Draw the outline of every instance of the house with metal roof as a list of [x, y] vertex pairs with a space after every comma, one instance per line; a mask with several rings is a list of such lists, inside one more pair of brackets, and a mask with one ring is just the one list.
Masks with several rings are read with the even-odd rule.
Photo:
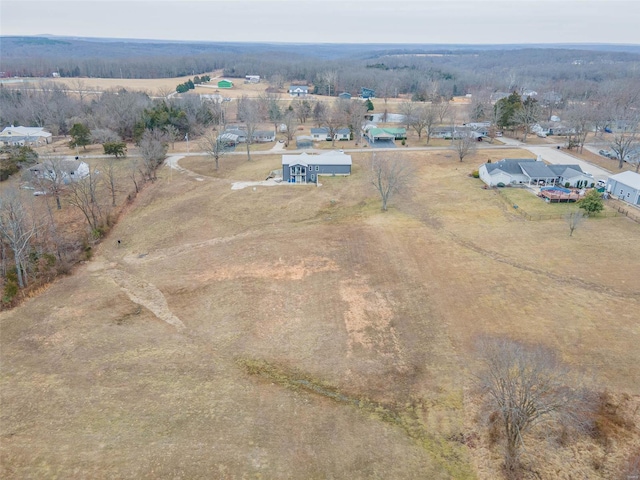
[[640, 174], [630, 171], [625, 171], [609, 177], [607, 181], [606, 190], [610, 195], [633, 205], [640, 205]]
[[220, 88], [229, 89], [233, 87], [233, 82], [229, 80], [225, 79], [223, 79], [218, 82], [218, 88]]
[[304, 184], [317, 182], [319, 176], [345, 176], [350, 175], [352, 164], [351, 156], [341, 151], [330, 151], [318, 155], [303, 153], [299, 155], [282, 155], [282, 161], [283, 181], [290, 183]]
[[51, 143], [53, 135], [42, 127], [32, 127], [12, 126], [4, 128], [0, 134], [0, 143], [9, 146], [41, 145]]
[[229, 127], [219, 136], [219, 139], [228, 145], [235, 145], [239, 143], [245, 143], [247, 140], [247, 132], [244, 130], [239, 128]]

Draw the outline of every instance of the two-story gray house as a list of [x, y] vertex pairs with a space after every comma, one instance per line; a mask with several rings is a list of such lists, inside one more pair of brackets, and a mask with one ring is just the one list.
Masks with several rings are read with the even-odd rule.
[[341, 151], [331, 151], [317, 155], [304, 153], [298, 155], [282, 155], [283, 182], [303, 184], [317, 182], [319, 176], [343, 176], [350, 175], [351, 171], [352, 161], [351, 156]]

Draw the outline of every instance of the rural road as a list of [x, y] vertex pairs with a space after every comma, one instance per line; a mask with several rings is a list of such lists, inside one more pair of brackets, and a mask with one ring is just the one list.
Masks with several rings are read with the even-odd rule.
[[[537, 157], [539, 155], [546, 161], [553, 164], [579, 164], [583, 171], [591, 173], [596, 181], [609, 179], [611, 172], [580, 159], [557, 148], [561, 144], [527, 145], [517, 140], [504, 137], [500, 139], [505, 145], [493, 145], [485, 143], [478, 145], [478, 150], [496, 150], [518, 148], [527, 150]], [[348, 149], [347, 153], [393, 151], [449, 151], [449, 147], [445, 146], [435, 147], [424, 147], [384, 148], [371, 148], [373, 147]], [[310, 153], [321, 153], [329, 151], [325, 149], [310, 149], [284, 150], [284, 144], [278, 142], [272, 149], [251, 152], [252, 156], [269, 155], [280, 153], [296, 154], [305, 152]], [[196, 151], [190, 152], [172, 152], [164, 162], [172, 169], [187, 171], [178, 165], [179, 159], [188, 156], [205, 156], [208, 152]], [[109, 158], [109, 155], [80, 155], [80, 158]], [[225, 153], [225, 155], [246, 155], [245, 150]], [[593, 151], [595, 147], [585, 146], [588, 150]], [[72, 155], [66, 158], [70, 159], [76, 158]], [[139, 155], [131, 154], [132, 158]]]

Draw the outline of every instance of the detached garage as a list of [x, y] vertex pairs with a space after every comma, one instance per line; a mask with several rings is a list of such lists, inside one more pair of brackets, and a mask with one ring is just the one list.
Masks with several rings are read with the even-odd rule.
[[629, 171], [625, 171], [610, 177], [607, 182], [606, 191], [613, 197], [634, 205], [640, 205], [640, 174]]

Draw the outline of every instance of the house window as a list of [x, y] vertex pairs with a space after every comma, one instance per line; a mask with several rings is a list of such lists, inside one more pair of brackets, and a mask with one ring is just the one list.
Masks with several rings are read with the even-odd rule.
[[622, 189], [620, 191], [620, 195], [623, 195], [624, 193]]
[[317, 164], [315, 167], [315, 171], [319, 171], [319, 167]]

